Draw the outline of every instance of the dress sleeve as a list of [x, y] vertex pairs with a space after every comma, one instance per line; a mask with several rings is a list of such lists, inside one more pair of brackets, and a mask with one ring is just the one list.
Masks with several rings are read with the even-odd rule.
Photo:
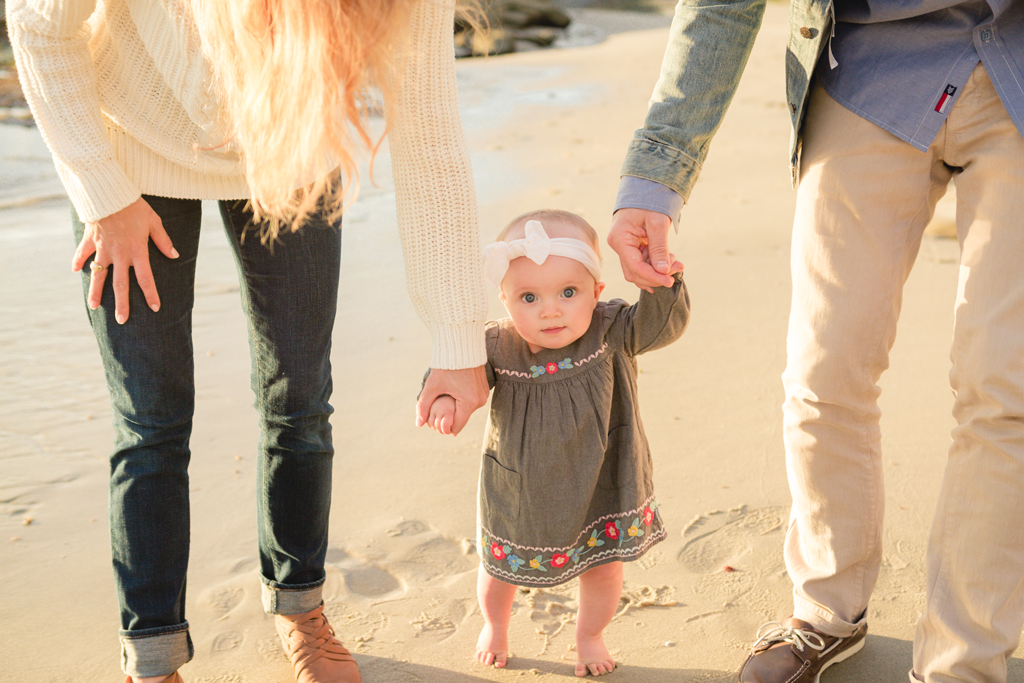
[[408, 289], [415, 309], [430, 330], [434, 350], [430, 366], [441, 370], [481, 366], [486, 360], [483, 325], [488, 310], [483, 278], [476, 201], [471, 165], [459, 115], [454, 64], [453, 21], [454, 3], [420, 0], [412, 11], [408, 51], [400, 63], [404, 70], [386, 105], [399, 226], [406, 267]]
[[81, 219], [88, 222], [108, 216], [131, 204], [142, 195], [115, 159], [104, 125], [97, 85], [97, 74], [88, 48], [89, 32], [87, 22], [95, 8], [95, 0], [8, 0], [7, 5], [8, 29], [22, 88], [42, 136], [53, 156], [57, 171]]
[[619, 311], [615, 324], [622, 325], [625, 352], [633, 356], [668, 345], [680, 337], [688, 324], [690, 305], [688, 293], [681, 273], [676, 273], [673, 287], [660, 287], [655, 289], [653, 294], [642, 290], [638, 302]]

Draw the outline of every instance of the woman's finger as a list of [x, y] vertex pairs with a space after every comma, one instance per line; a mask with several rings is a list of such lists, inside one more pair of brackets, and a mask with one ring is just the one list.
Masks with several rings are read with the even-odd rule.
[[120, 263], [114, 263], [112, 285], [115, 301], [115, 318], [118, 323], [123, 324], [127, 321], [130, 312], [129, 289], [129, 264], [126, 259], [122, 259]]
[[72, 268], [73, 272], [79, 272], [83, 267], [86, 261], [97, 251], [95, 243], [89, 236], [84, 236], [73, 255], [72, 264]]
[[103, 287], [107, 276], [108, 268], [99, 264], [95, 259], [90, 264], [91, 274], [88, 295], [88, 305], [90, 309], [97, 309], [101, 303]]
[[160, 300], [152, 272], [147, 249], [136, 255], [133, 260], [133, 266], [136, 279], [149, 307], [155, 312], [159, 311], [160, 307]]

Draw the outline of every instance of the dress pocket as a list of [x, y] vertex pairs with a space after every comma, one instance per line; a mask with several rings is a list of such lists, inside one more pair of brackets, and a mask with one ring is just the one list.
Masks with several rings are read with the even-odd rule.
[[481, 474], [481, 510], [484, 523], [490, 525], [493, 533], [508, 533], [511, 527], [517, 520], [520, 514], [521, 482], [520, 474], [501, 465], [492, 453], [484, 452]]

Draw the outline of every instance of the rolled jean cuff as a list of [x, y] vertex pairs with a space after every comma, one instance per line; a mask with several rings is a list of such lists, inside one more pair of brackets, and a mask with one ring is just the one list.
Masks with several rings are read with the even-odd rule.
[[794, 592], [794, 617], [808, 623], [817, 630], [830, 636], [844, 638], [850, 636], [866, 619], [866, 609], [862, 614], [860, 618], [854, 623], [847, 622], [839, 618], [831, 611]]
[[189, 633], [189, 626], [187, 621], [179, 625], [129, 631], [119, 631], [122, 653], [121, 662], [122, 670], [126, 675], [138, 678], [170, 675], [192, 659], [195, 651]]
[[283, 584], [264, 580], [262, 586], [262, 601], [265, 612], [269, 614], [291, 615], [304, 613], [317, 608], [322, 602], [322, 589], [325, 579], [316, 582], [303, 584]]

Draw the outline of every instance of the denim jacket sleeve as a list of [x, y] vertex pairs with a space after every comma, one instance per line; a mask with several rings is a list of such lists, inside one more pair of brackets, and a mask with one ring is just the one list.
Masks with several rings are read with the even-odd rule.
[[[732, 100], [762, 21], [766, 0], [680, 0], [677, 6], [660, 76], [651, 99], [644, 127], [635, 133], [620, 174], [642, 178], [663, 184], [688, 199], [708, 152], [711, 140], [718, 129]], [[787, 58], [787, 93], [793, 128], [791, 143], [792, 160], [794, 167], [798, 151], [798, 134], [811, 73], [823, 47], [831, 0], [794, 0], [791, 5], [791, 27]]]

